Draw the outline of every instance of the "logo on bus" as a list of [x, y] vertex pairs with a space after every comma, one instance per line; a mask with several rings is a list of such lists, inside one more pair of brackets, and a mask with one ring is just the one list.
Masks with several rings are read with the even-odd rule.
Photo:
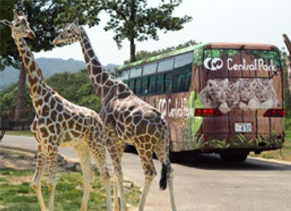
[[188, 103], [188, 99], [186, 98], [177, 99], [176, 97], [175, 101], [173, 101], [173, 103], [171, 99], [160, 99], [159, 102], [158, 108], [161, 113], [162, 117], [168, 116], [170, 118], [177, 118], [194, 117], [194, 109], [192, 103], [189, 106]]
[[216, 71], [222, 68], [223, 66], [223, 61], [219, 58], [206, 58], [204, 61], [204, 67], [209, 70], [214, 71]]
[[[276, 67], [273, 61], [274, 60], [267, 61], [269, 62], [263, 61], [265, 60], [261, 58], [259, 59], [255, 59], [250, 63], [251, 62], [248, 63], [246, 59], [243, 58], [240, 64], [235, 63], [232, 58], [228, 58], [226, 61], [226, 65], [228, 70], [231, 71], [271, 71], [275, 72], [276, 71]], [[216, 71], [222, 68], [224, 64], [223, 60], [219, 58], [206, 58], [203, 63], [205, 68], [211, 71]]]

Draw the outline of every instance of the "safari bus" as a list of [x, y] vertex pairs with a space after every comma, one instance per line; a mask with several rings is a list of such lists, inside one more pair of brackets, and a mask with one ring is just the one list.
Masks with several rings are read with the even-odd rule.
[[283, 73], [280, 52], [274, 45], [258, 44], [218, 43], [209, 43], [192, 46], [124, 65], [117, 69], [117, 78], [123, 81], [139, 97], [159, 110], [168, 123], [171, 138], [170, 151], [175, 152], [193, 151], [207, 153], [218, 153], [223, 161], [235, 161], [240, 162], [245, 160], [250, 151], [257, 153], [267, 150], [273, 150], [281, 148], [284, 141], [284, 134], [282, 120], [285, 115], [283, 89]]

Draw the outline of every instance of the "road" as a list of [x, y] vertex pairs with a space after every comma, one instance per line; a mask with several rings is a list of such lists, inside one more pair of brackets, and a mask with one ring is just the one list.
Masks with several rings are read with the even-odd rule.
[[[248, 159], [244, 164], [223, 164], [217, 155], [200, 155], [191, 157], [179, 164], [172, 164], [175, 171], [174, 182], [177, 206], [179, 211], [266, 211], [270, 210], [287, 211], [291, 211], [291, 165], [272, 162], [268, 162], [254, 159]], [[158, 174], [152, 185], [146, 202], [145, 211], [166, 211], [170, 210], [169, 196], [168, 191], [160, 191], [158, 185], [161, 167], [159, 161], [154, 161]], [[139, 159], [137, 154], [125, 153], [123, 157], [123, 167], [125, 179], [132, 181], [142, 188], [144, 180], [143, 174]], [[36, 142], [33, 137], [5, 136], [1, 144], [25, 147], [31, 149], [36, 149]], [[74, 160], [78, 160], [72, 148], [60, 148], [60, 153], [65, 157]]]

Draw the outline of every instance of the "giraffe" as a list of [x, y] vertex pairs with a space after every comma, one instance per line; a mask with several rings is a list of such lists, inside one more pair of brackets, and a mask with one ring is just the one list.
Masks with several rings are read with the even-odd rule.
[[166, 121], [162, 118], [161, 114], [158, 110], [139, 98], [129, 89], [127, 85], [120, 81], [104, 70], [99, 60], [95, 54], [91, 45], [88, 37], [83, 27], [78, 24], [78, 19], [75, 19], [72, 23], [67, 25], [63, 31], [54, 40], [52, 44], [80, 42], [90, 79], [96, 93], [100, 97], [102, 104], [102, 109], [99, 115], [104, 122], [106, 133], [118, 146], [118, 155], [121, 161], [124, 145], [124, 143], [129, 143], [134, 145], [137, 150], [142, 163], [145, 179], [145, 185], [142, 193], [138, 210], [143, 211], [146, 198], [152, 181], [156, 175], [156, 171], [152, 159], [154, 152], [162, 164], [162, 170], [160, 184], [160, 189], [166, 189], [168, 181], [169, 186], [171, 206], [172, 210], [176, 210], [176, 206], [174, 198], [173, 175], [173, 170], [170, 164], [169, 155], [169, 147], [170, 139], [168, 127]]
[[89, 197], [91, 191], [94, 173], [91, 164], [91, 154], [94, 159], [101, 176], [106, 191], [107, 201], [107, 209], [112, 211], [111, 202], [110, 178], [107, 167], [104, 141], [106, 138], [103, 123], [97, 113], [87, 108], [78, 106], [68, 101], [47, 85], [42, 74], [41, 70], [35, 60], [33, 55], [24, 38], [34, 39], [35, 35], [22, 11], [18, 12], [14, 11], [14, 21], [1, 20], [1, 23], [10, 27], [12, 31], [12, 36], [15, 42], [25, 67], [28, 77], [28, 83], [30, 94], [36, 114], [31, 126], [31, 130], [35, 137], [38, 143], [37, 163], [34, 175], [32, 179], [31, 186], [35, 191], [42, 211], [47, 210], [41, 191], [41, 179], [45, 164], [48, 163], [48, 180], [49, 196], [48, 207], [50, 211], [54, 210], [54, 199], [56, 184], [56, 171], [57, 165], [58, 147], [73, 147], [80, 160], [84, 182], [84, 191], [82, 201], [81, 210], [86, 211]]

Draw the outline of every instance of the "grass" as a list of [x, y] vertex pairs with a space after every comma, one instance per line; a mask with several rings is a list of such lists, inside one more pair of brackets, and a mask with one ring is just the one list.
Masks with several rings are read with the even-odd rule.
[[[34, 172], [33, 170], [21, 170], [9, 168], [0, 169], [0, 211], [39, 211], [40, 209], [35, 193], [30, 186], [30, 180]], [[55, 210], [70, 211], [80, 210], [83, 192], [83, 178], [80, 172], [70, 172], [61, 172], [57, 174], [57, 183], [55, 195]], [[105, 191], [100, 181], [99, 175], [96, 175], [93, 187], [93, 191], [91, 192], [88, 207], [88, 211], [95, 210], [106, 210], [106, 198]], [[139, 189], [130, 182], [124, 182], [127, 203], [137, 206], [139, 199], [140, 193]], [[43, 182], [42, 180], [42, 192], [47, 205], [48, 193], [48, 189], [46, 185], [46, 176]], [[20, 162], [24, 159], [19, 155], [13, 154], [13, 158]], [[3, 157], [8, 160], [11, 159], [11, 154], [6, 157], [5, 153], [1, 153], [1, 160]]]
[[30, 136], [32, 137], [33, 135], [30, 130], [14, 130], [12, 131], [6, 131], [5, 135], [22, 136]]
[[291, 162], [291, 131], [286, 131], [286, 138], [282, 149], [270, 151], [265, 151], [260, 154], [261, 155], [256, 155], [253, 153], [251, 153], [251, 156], [254, 157], [259, 157], [267, 159], [274, 159], [278, 160], [289, 161]]

